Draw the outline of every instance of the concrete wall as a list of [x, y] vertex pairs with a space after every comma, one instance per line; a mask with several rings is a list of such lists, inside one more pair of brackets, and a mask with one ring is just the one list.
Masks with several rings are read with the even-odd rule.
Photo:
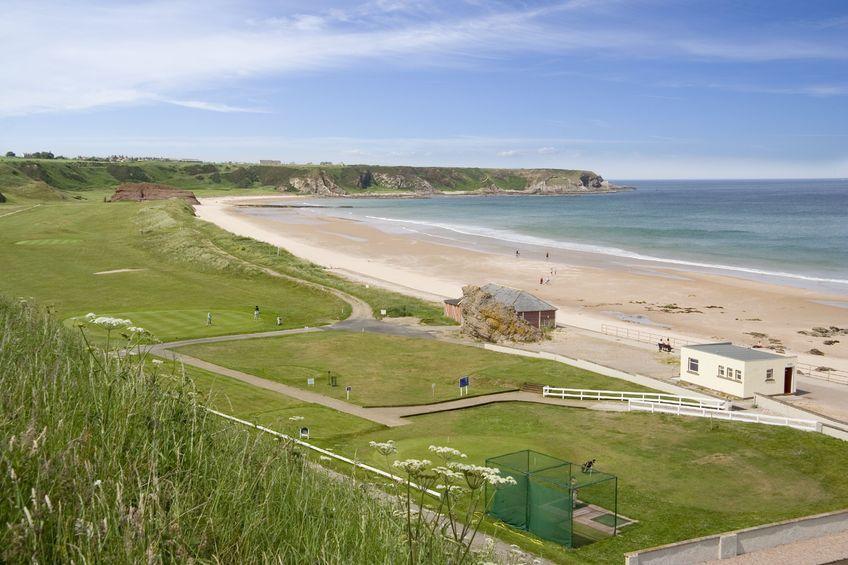
[[630, 382], [651, 388], [659, 391], [681, 396], [700, 397], [707, 399], [715, 397], [704, 394], [661, 380], [646, 376], [629, 373], [585, 360], [572, 358], [544, 351], [538, 352], [491, 344], [482, 344], [483, 349], [510, 354], [551, 360], [598, 373], [610, 377]]
[[692, 564], [729, 558], [803, 540], [815, 538], [848, 531], [848, 509], [806, 517], [699, 538], [625, 554], [625, 564], [630, 565], [674, 565], [682, 563]]
[[848, 441], [848, 423], [833, 419], [818, 413], [805, 410], [795, 406], [782, 400], [761, 395], [755, 395], [755, 398], [757, 406], [775, 414], [792, 418], [813, 419], [817, 420], [821, 425], [821, 433], [844, 441]]
[[[681, 361], [681, 379], [699, 386], [718, 391], [740, 398], [751, 398], [756, 394], [775, 395], [784, 393], [784, 369], [795, 364], [795, 358], [782, 358], [747, 361], [741, 361], [702, 351], [682, 347], [680, 351]], [[689, 358], [697, 359], [699, 366], [697, 374], [689, 372]], [[766, 377], [768, 369], [773, 370], [773, 380], [767, 382]], [[719, 368], [723, 368], [724, 377], [720, 375]], [[740, 372], [740, 379], [736, 379], [736, 371]], [[732, 371], [732, 377], [728, 377], [728, 371]]]

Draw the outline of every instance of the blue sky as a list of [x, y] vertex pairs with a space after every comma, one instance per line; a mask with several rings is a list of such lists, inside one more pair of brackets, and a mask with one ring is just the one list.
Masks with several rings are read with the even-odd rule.
[[575, 1], [397, 0], [253, 2], [204, 1], [114, 2], [0, 2], [0, 149], [20, 152], [47, 149], [68, 155], [117, 153], [247, 161], [270, 157], [288, 161], [511, 167], [591, 168], [610, 178], [848, 177], [848, 2], [613, 0]]

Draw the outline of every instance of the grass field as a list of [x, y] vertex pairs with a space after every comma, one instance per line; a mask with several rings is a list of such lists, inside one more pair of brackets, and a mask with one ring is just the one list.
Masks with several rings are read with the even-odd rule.
[[[346, 316], [349, 308], [344, 302], [328, 294], [229, 264], [221, 260], [167, 213], [176, 203], [162, 202], [140, 205], [135, 203], [46, 205], [0, 219], [0, 261], [4, 272], [0, 282], [0, 291], [12, 296], [34, 298], [44, 304], [53, 306], [61, 318], [83, 315], [90, 311], [128, 317], [163, 339], [269, 330], [275, 328], [276, 315], [282, 316], [284, 328], [323, 324]], [[261, 320], [254, 322], [252, 311], [257, 304], [262, 310]], [[213, 312], [213, 326], [206, 327], [206, 312]], [[94, 274], [121, 269], [141, 269], [128, 272]]]
[[762, 425], [707, 421], [702, 419], [637, 413], [612, 413], [533, 404], [509, 403], [417, 417], [412, 425], [360, 435], [343, 447], [373, 465], [384, 465], [382, 458], [368, 450], [368, 441], [395, 440], [398, 447], [397, 459], [433, 457], [427, 448], [431, 444], [452, 446], [468, 454], [470, 463], [483, 464], [486, 458], [529, 448], [577, 463], [597, 457], [597, 469], [619, 476], [619, 512], [640, 522], [627, 527], [621, 536], [569, 551], [547, 542], [542, 546], [524, 534], [499, 529], [500, 534], [528, 548], [536, 546], [561, 562], [577, 561], [603, 563], [620, 562], [624, 552], [690, 538], [841, 508], [848, 506], [848, 483], [843, 476], [848, 464], [848, 452], [842, 442], [824, 435]]
[[[291, 433], [301, 426], [310, 427], [310, 441], [323, 446], [336, 448], [346, 442], [347, 438], [386, 429], [378, 424], [319, 405], [303, 402], [272, 391], [263, 389], [226, 377], [191, 367], [185, 367], [185, 375], [193, 382], [205, 405], [220, 411], [284, 433]], [[289, 419], [293, 417], [304, 419], [295, 421]], [[165, 372], [170, 371], [166, 365]]]
[[[458, 379], [466, 374], [471, 377], [470, 394], [482, 394], [518, 388], [523, 382], [530, 382], [579, 388], [614, 388], [618, 390], [648, 390], [639, 386], [559, 363], [492, 352], [479, 348], [425, 339], [390, 336], [379, 334], [333, 331], [271, 338], [185, 346], [178, 351], [221, 365], [290, 385], [312, 390], [337, 398], [345, 398], [345, 386], [352, 386], [350, 401], [362, 405], [421, 404], [458, 397]], [[337, 387], [329, 386], [328, 373], [337, 377]], [[311, 377], [317, 379], [314, 387], [307, 387], [306, 379]], [[432, 384], [436, 384], [434, 400]]]

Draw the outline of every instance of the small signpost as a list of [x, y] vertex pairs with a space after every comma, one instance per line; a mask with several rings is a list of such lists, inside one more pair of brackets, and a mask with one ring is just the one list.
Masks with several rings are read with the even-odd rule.
[[434, 401], [436, 397], [436, 384], [434, 383], [431, 384], [432, 392], [432, 394]]
[[304, 426], [300, 428], [299, 433], [300, 439], [309, 439], [309, 428]]
[[459, 379], [460, 397], [464, 394], [467, 395], [470, 382], [469, 376], [464, 376]]
[[315, 379], [313, 378], [307, 378], [307, 385], [310, 386], [314, 386], [315, 384]]
[[352, 388], [349, 384], [345, 389], [346, 393], [346, 399], [349, 400], [350, 398], [350, 393]]

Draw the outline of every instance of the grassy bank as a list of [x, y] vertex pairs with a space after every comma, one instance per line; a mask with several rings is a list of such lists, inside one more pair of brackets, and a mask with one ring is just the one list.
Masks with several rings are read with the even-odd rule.
[[[593, 388], [623, 390], [649, 390], [643, 387], [556, 362], [497, 353], [474, 347], [426, 339], [410, 338], [378, 334], [333, 331], [281, 337], [194, 345], [180, 348], [180, 352], [218, 364], [289, 385], [311, 390], [337, 398], [346, 398], [345, 387], [352, 386], [350, 401], [362, 405], [419, 404], [458, 398], [458, 379], [466, 375], [471, 377], [470, 393], [482, 394], [518, 388], [525, 382], [577, 388]], [[336, 376], [337, 387], [330, 386], [329, 377]], [[307, 378], [315, 378], [315, 386], [307, 386]]]
[[[0, 298], [0, 403], [0, 521], [7, 525], [0, 532], [0, 562], [184, 562], [195, 559], [207, 562], [271, 562], [384, 563], [406, 561], [402, 526], [385, 505], [376, 502], [361, 489], [318, 473], [304, 463], [304, 456], [284, 449], [279, 443], [232, 426], [197, 409], [191, 387], [162, 386], [167, 376], [139, 372], [137, 360], [93, 357], [75, 333], [34, 308]], [[432, 554], [419, 556], [425, 562], [440, 560]]]
[[411, 425], [365, 434], [347, 442], [343, 450], [360, 455], [371, 465], [382, 465], [381, 457], [366, 449], [369, 441], [395, 440], [399, 458], [427, 458], [429, 444], [448, 445], [468, 454], [470, 463], [483, 464], [486, 458], [531, 448], [578, 464], [596, 457], [598, 469], [619, 476], [619, 512], [640, 522], [623, 529], [621, 535], [570, 551], [508, 529], [497, 528], [499, 537], [538, 551], [559, 562], [618, 563], [625, 552], [706, 535], [844, 508], [848, 503], [848, 482], [843, 478], [848, 459], [844, 442], [819, 434], [763, 425], [708, 421], [703, 419], [639, 413], [612, 413], [533, 404], [511, 403], [416, 417]]

